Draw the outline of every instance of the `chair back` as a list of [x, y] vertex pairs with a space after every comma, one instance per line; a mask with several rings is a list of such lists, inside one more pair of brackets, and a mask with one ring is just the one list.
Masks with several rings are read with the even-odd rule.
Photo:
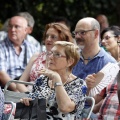
[[89, 120], [93, 110], [95, 103], [95, 101], [93, 97], [86, 96], [86, 102], [87, 102], [91, 103], [89, 107], [83, 109], [82, 114], [83, 120], [86, 119], [84, 120]]
[[4, 93], [5, 101], [11, 101], [16, 103], [21, 101], [20, 100], [20, 99], [26, 97], [28, 97], [28, 93], [24, 93], [12, 91], [8, 90], [8, 88], [11, 83], [14, 83], [19, 84], [17, 83], [27, 85], [32, 85], [33, 87], [33, 83], [29, 82], [20, 81], [16, 80], [10, 80], [10, 81], [6, 83], [4, 90]]

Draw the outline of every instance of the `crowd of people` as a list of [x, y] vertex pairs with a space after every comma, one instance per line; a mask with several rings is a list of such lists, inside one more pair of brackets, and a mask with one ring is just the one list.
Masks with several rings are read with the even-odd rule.
[[[109, 62], [113, 65], [110, 69], [114, 68], [115, 65], [119, 67], [120, 55], [120, 27], [116, 25], [110, 26], [106, 16], [102, 14], [98, 15], [96, 18], [90, 17], [86, 17], [79, 20], [76, 24], [75, 28], [73, 32], [71, 32], [70, 22], [66, 19], [62, 17], [56, 18], [52, 23], [46, 24], [44, 31], [42, 40], [45, 45], [45, 51], [42, 51], [40, 43], [34, 37], [30, 35], [32, 33], [35, 22], [33, 17], [27, 12], [21, 12], [8, 19], [4, 29], [0, 33], [0, 107], [0, 120], [2, 120], [2, 116], [4, 105], [4, 95], [1, 89], [3, 89], [8, 81], [13, 80], [17, 80], [27, 82], [33, 82], [35, 87], [26, 86], [23, 84], [17, 84], [13, 83], [9, 86], [9, 90], [14, 91], [25, 92], [29, 92], [28, 98], [23, 98], [19, 101], [27, 106], [29, 106], [30, 101], [36, 98], [45, 98], [47, 103], [46, 110], [47, 115], [47, 119], [52, 120], [56, 119], [67, 120], [82, 120], [84, 117], [82, 112], [84, 108], [89, 107], [90, 101], [86, 102], [86, 96], [92, 96], [95, 100], [95, 105], [91, 115], [91, 119], [96, 120], [120, 120], [119, 89], [119, 81], [117, 75], [119, 75], [119, 69], [115, 69], [111, 72], [109, 72], [109, 66], [107, 69], [106, 65], [110, 66]], [[97, 82], [104, 79], [110, 79], [105, 85], [94, 94], [91, 92], [99, 83]], [[99, 74], [102, 70], [105, 75], [103, 76]], [[54, 107], [54, 110], [50, 110]]]

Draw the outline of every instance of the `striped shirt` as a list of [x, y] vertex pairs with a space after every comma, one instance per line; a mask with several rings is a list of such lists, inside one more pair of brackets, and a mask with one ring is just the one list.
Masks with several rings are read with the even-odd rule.
[[[28, 42], [29, 41], [24, 40], [24, 41], [21, 46], [21, 52], [18, 56], [18, 53], [17, 55], [15, 49], [11, 41], [7, 38], [5, 40], [0, 42], [0, 71], [4, 71], [8, 73], [7, 74], [12, 78], [10, 79], [13, 79], [21, 75], [25, 69], [26, 66], [29, 61], [29, 60], [32, 56], [34, 53], [38, 52], [38, 51], [35, 46]], [[26, 59], [26, 63], [24, 62], [25, 60]], [[26, 49], [25, 51], [25, 47], [26, 45]], [[27, 53], [25, 56], [25, 52]], [[26, 58], [25, 57], [26, 55]]]

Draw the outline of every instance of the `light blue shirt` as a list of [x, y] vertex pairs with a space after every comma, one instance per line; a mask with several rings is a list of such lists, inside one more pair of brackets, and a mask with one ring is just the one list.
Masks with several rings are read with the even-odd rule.
[[[21, 46], [21, 51], [19, 55], [17, 55], [14, 47], [11, 41], [7, 38], [6, 39], [0, 42], [0, 71], [4, 71], [8, 73], [7, 74], [12, 78], [10, 79], [13, 79], [21, 75], [25, 69], [26, 66], [29, 61], [29, 60], [32, 56], [35, 53], [39, 51], [35, 48], [35, 46], [30, 43], [26, 40], [25, 39]], [[26, 54], [27, 52], [26, 57], [26, 65], [24, 61], [25, 59], [25, 46], [27, 46], [26, 49]]]

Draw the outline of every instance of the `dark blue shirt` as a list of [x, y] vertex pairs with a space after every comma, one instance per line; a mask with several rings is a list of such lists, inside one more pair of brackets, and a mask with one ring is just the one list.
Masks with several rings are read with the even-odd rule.
[[82, 56], [81, 56], [79, 61], [73, 69], [73, 74], [82, 79], [85, 79], [87, 75], [91, 74], [96, 73], [102, 69], [108, 62], [112, 62], [113, 63], [117, 62], [115, 59], [102, 48], [101, 49], [100, 51], [93, 59], [89, 60], [90, 61], [86, 64], [85, 65], [84, 60]]

